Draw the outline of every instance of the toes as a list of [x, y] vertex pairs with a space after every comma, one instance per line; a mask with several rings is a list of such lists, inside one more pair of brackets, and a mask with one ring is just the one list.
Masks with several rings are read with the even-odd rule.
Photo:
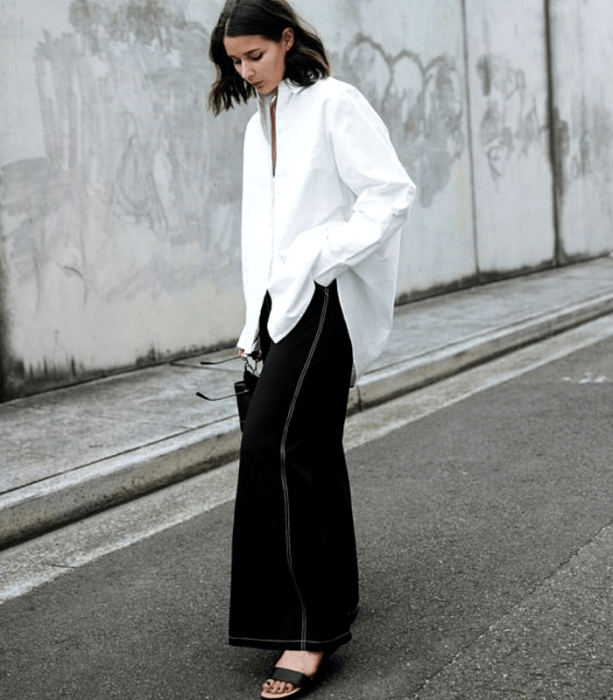
[[270, 695], [282, 695], [290, 693], [295, 689], [292, 684], [280, 681], [275, 681], [269, 678], [263, 686], [263, 691]]
[[291, 692], [293, 690], [293, 686], [291, 684], [284, 682], [277, 682], [275, 689], [275, 692], [280, 695], [283, 694]]

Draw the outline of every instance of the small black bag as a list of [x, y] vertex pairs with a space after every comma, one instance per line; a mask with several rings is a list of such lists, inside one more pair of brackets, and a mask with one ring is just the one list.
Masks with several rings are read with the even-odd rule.
[[248, 411], [253, 393], [255, 390], [259, 377], [248, 367], [246, 367], [243, 374], [243, 380], [234, 383], [234, 385], [239, 417], [241, 431], [243, 431], [247, 416]]
[[[198, 397], [208, 401], [219, 401], [236, 396], [239, 418], [240, 428], [243, 432], [252, 395], [255, 390], [259, 376], [257, 370], [258, 356], [252, 357], [244, 356], [245, 366], [242, 381], [234, 382], [234, 395], [223, 396], [219, 397], [210, 397], [200, 392], [195, 393]], [[203, 361], [199, 364], [206, 366], [210, 366], [222, 364], [240, 358], [238, 356], [215, 362], [207, 361]], [[249, 358], [255, 362], [254, 366], [250, 365]]]

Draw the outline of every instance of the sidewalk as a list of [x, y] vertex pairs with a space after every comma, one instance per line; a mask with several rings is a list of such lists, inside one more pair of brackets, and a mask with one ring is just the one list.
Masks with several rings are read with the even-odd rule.
[[[204, 369], [198, 357], [22, 399], [0, 405], [0, 440], [4, 451], [0, 474], [0, 547], [138, 496], [230, 461], [236, 456], [240, 438], [234, 400], [209, 403], [194, 397], [197, 390], [216, 396], [231, 393], [233, 383], [241, 374], [241, 362]], [[613, 311], [613, 258], [602, 259], [517, 278], [398, 307], [395, 325], [387, 350], [351, 394], [350, 411], [362, 410], [492, 358]], [[232, 350], [205, 356], [210, 360], [231, 356]]]

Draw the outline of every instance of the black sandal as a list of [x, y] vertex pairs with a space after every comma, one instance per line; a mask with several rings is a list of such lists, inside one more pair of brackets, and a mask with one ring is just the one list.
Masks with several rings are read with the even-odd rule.
[[[312, 683], [314, 678], [301, 673], [297, 671], [280, 667], [275, 667], [273, 673], [269, 676], [269, 680], [285, 682], [290, 683], [294, 686], [294, 690], [284, 694], [271, 694], [271, 697], [278, 698], [296, 697], [300, 693], [304, 693]], [[268, 699], [262, 694], [262, 698]], [[267, 692], [263, 689], [262, 693]]]
[[[314, 676], [309, 676], [294, 670], [276, 666], [273, 671], [268, 677], [269, 680], [291, 683], [295, 689], [285, 694], [275, 694], [273, 697], [280, 700], [290, 697], [297, 697], [300, 693], [305, 693], [313, 682], [326, 660], [338, 649], [340, 645], [335, 645], [327, 650], [324, 654]], [[263, 695], [261, 697], [265, 700], [270, 700]]]

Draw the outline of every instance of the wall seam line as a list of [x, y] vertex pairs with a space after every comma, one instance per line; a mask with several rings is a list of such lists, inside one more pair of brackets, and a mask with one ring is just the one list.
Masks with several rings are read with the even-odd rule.
[[467, 106], [467, 134], [470, 168], [472, 215], [473, 244], [475, 264], [475, 273], [478, 285], [482, 283], [479, 255], [478, 236], [478, 223], [475, 178], [475, 168], [473, 146], [472, 111], [471, 102], [470, 73], [468, 31], [466, 4], [466, 0], [461, 0], [462, 10], [463, 40], [464, 45], [465, 87]]
[[549, 129], [549, 141], [550, 163], [552, 174], [553, 206], [554, 248], [555, 266], [564, 264], [563, 248], [561, 238], [561, 208], [562, 204], [560, 188], [564, 187], [564, 183], [558, 180], [562, 177], [561, 164], [559, 156], [557, 132], [558, 119], [556, 117], [554, 72], [554, 55], [550, 0], [543, 0], [544, 7], [545, 27], [546, 64], [547, 78], [547, 102]]

